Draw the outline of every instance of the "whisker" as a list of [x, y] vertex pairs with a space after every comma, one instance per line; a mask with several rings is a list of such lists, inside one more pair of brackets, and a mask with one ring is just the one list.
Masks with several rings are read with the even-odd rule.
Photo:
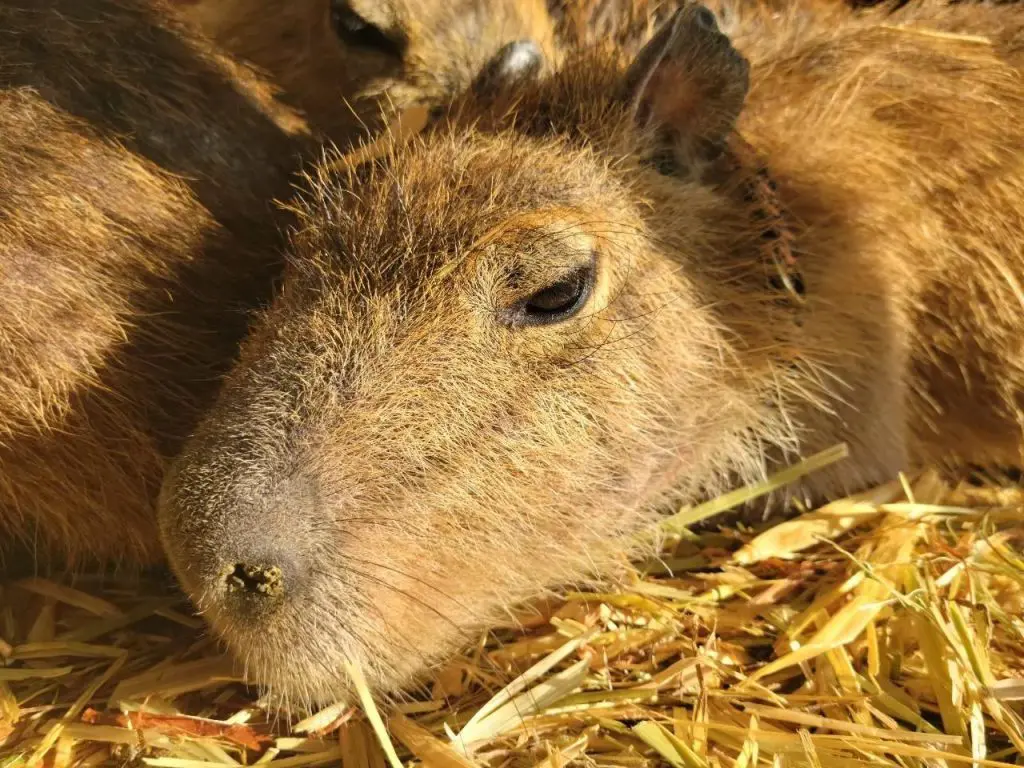
[[[347, 564], [338, 564], [339, 567], [352, 574], [365, 580], [372, 585], [380, 585], [406, 599], [413, 604], [428, 610], [453, 628], [459, 629], [459, 626], [439, 609], [405, 590], [369, 573], [362, 571]], [[313, 573], [330, 578], [337, 578], [330, 572], [314, 569]]]

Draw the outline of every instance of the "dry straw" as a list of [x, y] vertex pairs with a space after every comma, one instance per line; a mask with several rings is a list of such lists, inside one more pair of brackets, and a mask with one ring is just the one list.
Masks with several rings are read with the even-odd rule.
[[362, 706], [336, 705], [315, 713], [282, 714], [266, 710], [180, 602], [154, 584], [80, 579], [74, 586], [35, 579], [4, 585], [0, 602], [0, 765], [98, 766], [127, 764], [182, 768], [240, 765], [465, 768], [484, 766], [555, 768], [575, 766], [708, 768], [894, 766], [913, 768], [1020, 765], [1024, 746], [1024, 563], [1024, 491], [1006, 482], [953, 483], [929, 471], [814, 510], [790, 522], [693, 530], [692, 524], [846, 455], [841, 449], [820, 455], [769, 483], [684, 511], [667, 521], [664, 556], [639, 568], [632, 580], [607, 593], [568, 593], [533, 605], [507, 627], [495, 628], [437, 674], [428, 689], [398, 705], [377, 711], [357, 667], [350, 666]]

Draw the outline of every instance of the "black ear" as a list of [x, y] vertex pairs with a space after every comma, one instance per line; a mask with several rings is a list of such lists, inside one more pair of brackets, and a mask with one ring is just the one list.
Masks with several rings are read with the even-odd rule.
[[473, 85], [473, 90], [480, 95], [536, 77], [544, 63], [544, 55], [537, 43], [528, 39], [509, 43], [504, 46], [491, 58], [478, 75]]
[[695, 172], [705, 163], [719, 154], [740, 113], [749, 88], [749, 64], [719, 29], [713, 12], [698, 2], [690, 2], [671, 16], [637, 55], [627, 72], [623, 86], [623, 97], [628, 101], [638, 124], [656, 128], [665, 136], [676, 166]]

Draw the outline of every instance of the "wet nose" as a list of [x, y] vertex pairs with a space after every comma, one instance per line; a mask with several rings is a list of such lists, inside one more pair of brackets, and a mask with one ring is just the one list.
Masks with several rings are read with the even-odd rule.
[[226, 607], [242, 616], [272, 610], [287, 601], [294, 600], [303, 590], [305, 579], [304, 570], [294, 557], [282, 551], [270, 551], [227, 559], [220, 570], [221, 576], [220, 586]]

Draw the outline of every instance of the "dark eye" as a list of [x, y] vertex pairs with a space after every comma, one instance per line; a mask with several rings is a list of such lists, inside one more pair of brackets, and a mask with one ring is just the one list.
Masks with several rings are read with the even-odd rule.
[[576, 270], [554, 283], [535, 293], [520, 304], [516, 320], [518, 325], [543, 325], [563, 321], [578, 313], [586, 303], [590, 295], [594, 281], [594, 264], [589, 264]]
[[331, 4], [331, 21], [337, 35], [345, 44], [353, 47], [377, 50], [396, 57], [402, 57], [402, 46], [378, 27], [366, 20], [358, 14], [343, 0], [334, 0]]

